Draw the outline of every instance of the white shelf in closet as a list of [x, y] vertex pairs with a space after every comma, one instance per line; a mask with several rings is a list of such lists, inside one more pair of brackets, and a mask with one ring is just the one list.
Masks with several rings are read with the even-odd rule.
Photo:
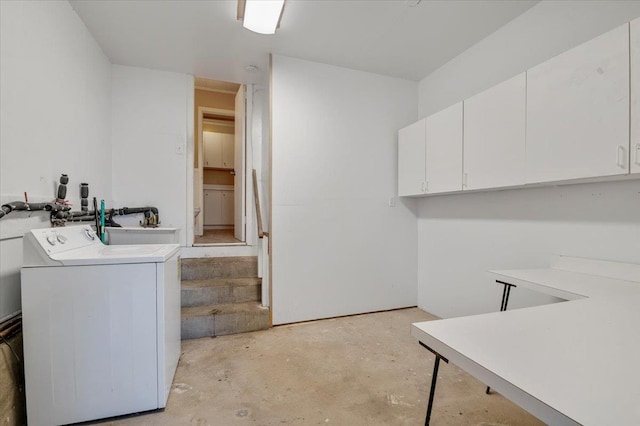
[[530, 69], [527, 73], [526, 183], [534, 183], [628, 174], [629, 167], [629, 24], [615, 29]]

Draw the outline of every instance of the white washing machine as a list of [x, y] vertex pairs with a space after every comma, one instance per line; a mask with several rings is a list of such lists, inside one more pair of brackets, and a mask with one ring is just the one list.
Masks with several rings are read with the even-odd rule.
[[25, 379], [28, 424], [33, 426], [66, 424], [152, 410], [165, 407], [180, 354], [180, 261], [178, 244], [121, 245], [115, 246], [103, 245], [90, 226], [71, 226], [67, 227], [31, 230], [24, 238], [24, 258], [21, 276]]

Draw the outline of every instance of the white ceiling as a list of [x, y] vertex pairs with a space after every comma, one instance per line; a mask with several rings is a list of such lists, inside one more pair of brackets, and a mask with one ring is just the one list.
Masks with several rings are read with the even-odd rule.
[[[71, 0], [71, 4], [113, 63], [187, 73], [202, 77], [235, 82], [258, 82], [266, 77], [269, 53], [273, 53], [418, 81], [471, 46], [534, 5], [538, 1], [490, 0], [441, 1], [424, 0], [416, 7], [409, 6], [416, 0], [287, 0], [279, 29], [275, 35], [268, 36], [256, 34], [244, 29], [236, 17], [236, 0], [156, 1]], [[256, 65], [259, 71], [247, 72], [244, 68], [250, 64]]]

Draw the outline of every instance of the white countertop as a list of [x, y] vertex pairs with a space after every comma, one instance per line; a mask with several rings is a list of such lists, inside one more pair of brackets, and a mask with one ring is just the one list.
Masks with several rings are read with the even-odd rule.
[[[637, 365], [640, 354], [640, 265], [621, 264], [566, 258], [560, 260], [549, 269], [491, 271], [495, 279], [560, 297], [571, 301], [529, 308], [413, 324], [412, 334], [422, 342], [549, 424], [620, 425], [640, 425], [640, 369]], [[616, 278], [601, 276], [595, 274], [608, 274]]]

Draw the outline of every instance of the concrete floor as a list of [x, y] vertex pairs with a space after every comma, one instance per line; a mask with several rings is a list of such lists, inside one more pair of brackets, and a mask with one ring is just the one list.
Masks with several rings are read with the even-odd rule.
[[243, 242], [236, 239], [234, 235], [234, 229], [229, 229], [215, 230], [205, 229], [202, 236], [194, 236], [194, 245], [209, 244], [239, 244]]
[[[421, 347], [410, 334], [410, 323], [434, 319], [434, 317], [416, 308], [400, 310], [275, 327], [270, 330], [212, 338], [182, 341], [183, 352], [166, 409], [162, 412], [141, 415], [106, 423], [112, 425], [302, 425], [423, 425], [434, 355]], [[538, 420], [498, 394], [485, 395], [485, 385], [451, 364], [441, 363], [431, 425], [543, 425]]]

